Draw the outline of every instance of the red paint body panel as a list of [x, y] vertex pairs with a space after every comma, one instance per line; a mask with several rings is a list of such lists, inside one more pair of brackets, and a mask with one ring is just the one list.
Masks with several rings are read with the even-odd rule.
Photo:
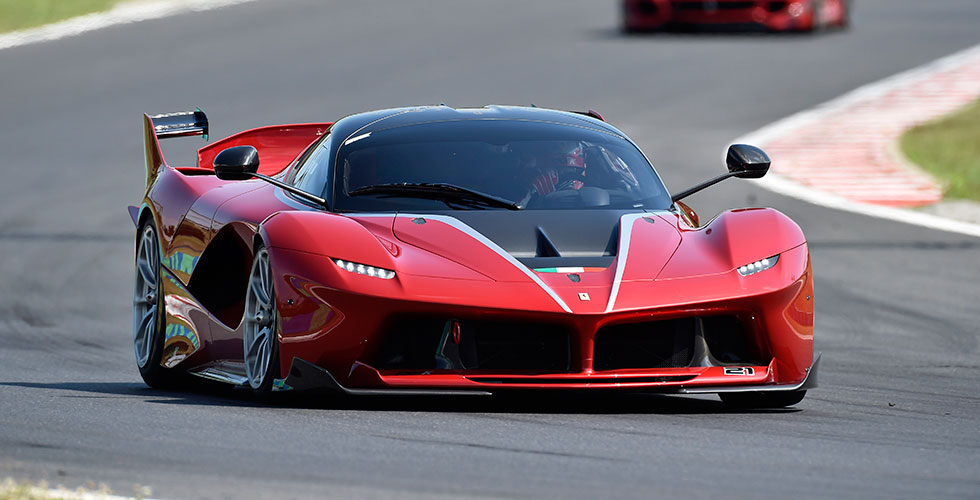
[[[341, 271], [326, 256], [274, 248], [272, 256], [283, 275], [278, 290], [281, 308], [291, 299], [304, 308], [330, 310], [321, 317], [340, 313], [345, 320], [328, 323], [331, 331], [301, 328], [296, 331], [283, 327], [283, 368], [294, 355], [325, 367], [343, 383], [351, 383], [343, 376], [370, 352], [373, 331], [381, 327], [381, 317], [436, 311], [448, 316], [506, 317], [566, 324], [576, 331], [581, 342], [592, 343], [596, 330], [609, 323], [634, 321], [656, 317], [676, 317], [698, 312], [738, 311], [750, 318], [765, 317], [767, 323], [758, 325], [768, 339], [760, 342], [760, 349], [785, 351], [785, 356], [778, 357], [775, 369], [778, 383], [796, 383], [804, 377], [812, 357], [812, 312], [799, 297], [812, 294], [806, 248], [802, 245], [785, 254], [770, 273], [741, 277], [733, 269], [725, 275], [654, 281], [622, 283], [615, 313], [604, 314], [596, 308], [582, 310], [574, 303], [575, 314], [564, 313], [547, 303], [547, 297], [529, 283], [489, 281], [485, 279], [433, 278], [405, 274], [390, 282]], [[463, 385], [445, 384], [445, 379], [430, 379], [420, 376], [417, 381], [419, 385], [437, 387], [461, 387], [466, 385], [464, 378], [455, 378]], [[578, 373], [590, 373], [592, 369], [588, 359], [581, 359]], [[297, 336], [310, 341], [301, 346], [289, 341]], [[757, 296], [745, 296], [758, 288]], [[606, 273], [594, 273], [597, 280], [601, 278]], [[401, 268], [400, 262], [393, 262], [394, 267]], [[309, 288], [317, 293], [304, 293]], [[744, 282], [754, 280], [751, 287]], [[334, 286], [316, 286], [329, 283]]]
[[672, 221], [664, 219], [673, 224], [682, 235], [682, 242], [672, 258], [656, 277], [660, 279], [727, 273], [742, 265], [775, 255], [805, 243], [802, 231], [794, 222], [784, 215], [772, 209], [761, 208], [757, 209], [740, 209], [724, 212], [706, 225], [699, 228], [691, 228], [677, 218]]
[[495, 251], [476, 239], [460, 237], [460, 232], [442, 221], [427, 219], [425, 224], [418, 224], [413, 221], [417, 218], [401, 217], [394, 220], [393, 231], [398, 240], [415, 248], [427, 248], [432, 252], [474, 270], [479, 269], [481, 273], [496, 281], [527, 281], [527, 276], [508, 262]]
[[[691, 227], [691, 215], [665, 211], [628, 213], [620, 218], [618, 254], [605, 269], [582, 272], [534, 272], [484, 236], [452, 215], [341, 214], [317, 209], [298, 203], [282, 190], [260, 180], [224, 181], [206, 173], [215, 154], [226, 147], [247, 144], [257, 147], [265, 172], [278, 173], [331, 125], [327, 123], [265, 127], [244, 132], [200, 149], [200, 168], [175, 169], [166, 165], [155, 141], [148, 140], [149, 185], [140, 216], [152, 216], [159, 229], [164, 267], [174, 280], [166, 286], [168, 322], [186, 328], [186, 335], [175, 335], [163, 364], [193, 371], [212, 366], [232, 366], [242, 361], [242, 319], [222, 322], [205, 304], [215, 301], [208, 283], [201, 282], [225, 256], [250, 263], [256, 242], [262, 242], [269, 252], [279, 316], [279, 372], [288, 373], [294, 358], [300, 358], [327, 370], [344, 386], [358, 388], [502, 389], [641, 389], [669, 391], [698, 386], [796, 384], [805, 379], [812, 362], [813, 332], [812, 272], [806, 242], [798, 225], [773, 209], [739, 209], [725, 212], [703, 227]], [[379, 358], [404, 318], [458, 319], [465, 325], [481, 323], [555, 328], [568, 334], [568, 370], [478, 369], [400, 369], [380, 367]], [[750, 376], [727, 376], [722, 366], [596, 369], [596, 337], [621, 326], [716, 316], [730, 317], [737, 321], [755, 358]], [[336, 264], [336, 258], [395, 271], [393, 280], [347, 272]], [[770, 269], [746, 277], [736, 268], [776, 254], [780, 260]], [[237, 294], [235, 276], [225, 276], [228, 286], [222, 293]]]
[[[622, 282], [641, 281], [648, 281], [658, 276], [664, 266], [676, 252], [681, 242], [681, 236], [675, 227], [677, 222], [654, 216], [649, 216], [633, 220], [627, 256], [619, 255], [617, 259], [625, 258], [629, 265], [625, 267]], [[619, 264], [618, 259], [614, 266]]]
[[[421, 376], [390, 374], [377, 374], [382, 382], [391, 387], [409, 387], [430, 386], [434, 388], [473, 389], [487, 389], [506, 384], [509, 388], [546, 390], [555, 388], [578, 389], [643, 389], [647, 390], [664, 389], [700, 385], [720, 386], [739, 384], [749, 384], [760, 385], [774, 382], [769, 366], [764, 366], [753, 367], [754, 375], [735, 378], [723, 374], [724, 367], [670, 368], [655, 370], [622, 370], [612, 374], [596, 373], [545, 375], [477, 375], [437, 374]], [[361, 365], [359, 369], [366, 372], [369, 368]], [[648, 381], [656, 378], [665, 379], [662, 381]], [[367, 374], [357, 374], [362, 377], [368, 378]]]
[[258, 174], [273, 175], [283, 170], [300, 153], [315, 140], [327, 133], [332, 123], [310, 123], [261, 127], [241, 132], [201, 148], [198, 152], [198, 167], [211, 169], [213, 160], [218, 153], [226, 148], [243, 145], [250, 145], [259, 150], [261, 159]]

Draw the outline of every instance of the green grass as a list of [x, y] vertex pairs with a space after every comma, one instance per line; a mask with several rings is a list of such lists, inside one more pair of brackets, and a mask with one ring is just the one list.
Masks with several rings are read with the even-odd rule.
[[946, 198], [980, 201], [980, 99], [970, 105], [954, 113], [935, 121], [921, 125], [906, 131], [900, 140], [902, 152], [912, 161], [941, 180]]
[[8, 32], [42, 25], [89, 13], [108, 10], [123, 0], [0, 0], [0, 32]]
[[[51, 489], [46, 482], [34, 483], [23, 481], [16, 481], [10, 478], [0, 479], [0, 500], [78, 500], [82, 498], [88, 498], [96, 500], [113, 496], [111, 490], [104, 485], [97, 486], [93, 484], [72, 490], [59, 487]], [[143, 498], [151, 493], [148, 488], [136, 487], [136, 497], [127, 497], [136, 499]]]

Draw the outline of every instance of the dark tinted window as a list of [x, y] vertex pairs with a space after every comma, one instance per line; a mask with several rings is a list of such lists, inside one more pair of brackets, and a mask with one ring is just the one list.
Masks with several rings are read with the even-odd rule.
[[527, 209], [636, 208], [667, 208], [670, 204], [669, 196], [651, 165], [632, 144], [618, 136], [590, 128], [547, 122], [486, 119], [470, 119], [407, 125], [353, 136], [340, 146], [334, 170], [336, 179], [334, 189], [335, 205], [338, 210], [373, 211], [445, 210], [447, 206], [458, 209], [472, 209], [480, 205], [441, 201], [422, 194], [371, 194], [350, 196], [351, 192], [370, 186], [397, 184], [448, 184], [515, 202]]
[[321, 194], [327, 181], [327, 169], [333, 138], [331, 134], [322, 139], [305, 154], [305, 158], [288, 173], [285, 182], [313, 194]]

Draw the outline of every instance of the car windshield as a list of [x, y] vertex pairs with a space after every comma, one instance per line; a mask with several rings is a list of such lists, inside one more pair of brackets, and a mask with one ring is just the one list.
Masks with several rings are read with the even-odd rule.
[[395, 211], [513, 209], [662, 209], [670, 206], [670, 198], [654, 169], [633, 144], [617, 135], [588, 127], [527, 120], [467, 119], [405, 125], [353, 136], [340, 145], [335, 166], [334, 200], [336, 209], [343, 211]]

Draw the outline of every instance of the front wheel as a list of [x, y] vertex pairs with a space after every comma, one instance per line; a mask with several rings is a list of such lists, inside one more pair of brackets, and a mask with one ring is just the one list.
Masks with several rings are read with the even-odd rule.
[[278, 342], [278, 317], [272, 273], [268, 251], [260, 246], [256, 252], [250, 274], [246, 298], [243, 341], [245, 370], [249, 385], [256, 393], [267, 394], [271, 392], [274, 380], [279, 377], [280, 369]]
[[736, 408], [749, 409], [754, 408], [758, 409], [779, 408], [793, 406], [801, 402], [804, 398], [806, 394], [806, 390], [799, 391], [768, 391], [733, 393], [720, 393], [719, 395], [722, 401], [728, 406]]

